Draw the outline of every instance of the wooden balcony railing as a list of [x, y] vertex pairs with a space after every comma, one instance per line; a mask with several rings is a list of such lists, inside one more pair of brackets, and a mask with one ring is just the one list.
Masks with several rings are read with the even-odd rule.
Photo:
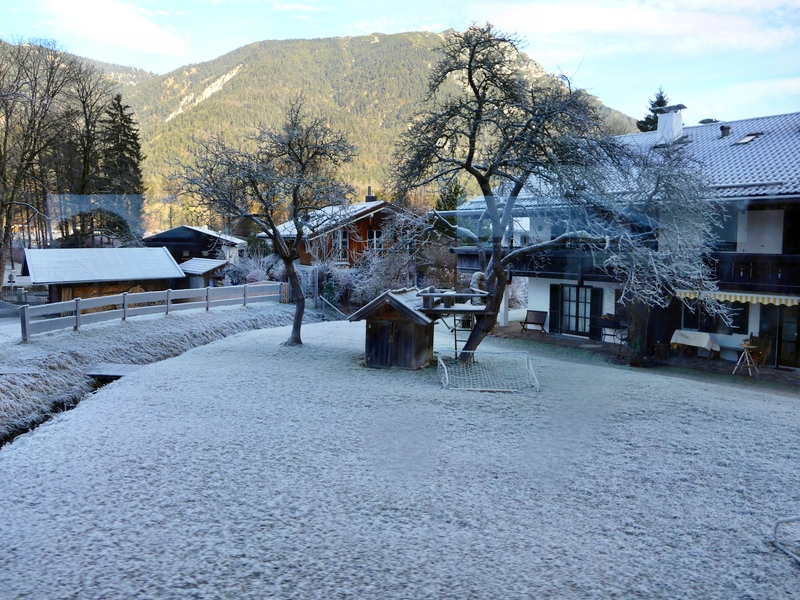
[[[742, 254], [718, 252], [711, 255], [720, 289], [730, 291], [746, 291], [773, 294], [800, 294], [800, 255], [774, 254]], [[602, 256], [577, 249], [565, 249], [550, 252], [547, 257], [527, 257], [514, 262], [511, 269], [514, 275], [590, 281], [614, 281], [611, 277], [596, 265], [602, 264]], [[465, 272], [480, 270], [479, 257], [476, 247], [460, 247], [452, 249], [458, 256], [459, 269]]]
[[716, 253], [711, 256], [715, 262], [716, 275], [719, 282], [720, 289], [734, 291], [750, 291], [774, 294], [800, 294], [800, 255], [795, 255]]

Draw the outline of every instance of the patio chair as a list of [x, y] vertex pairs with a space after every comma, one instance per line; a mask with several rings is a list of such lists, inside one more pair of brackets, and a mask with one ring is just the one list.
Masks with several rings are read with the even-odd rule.
[[772, 340], [766, 337], [753, 336], [748, 340], [748, 343], [758, 348], [750, 351], [751, 356], [758, 367], [765, 367], [766, 365], [772, 349]]

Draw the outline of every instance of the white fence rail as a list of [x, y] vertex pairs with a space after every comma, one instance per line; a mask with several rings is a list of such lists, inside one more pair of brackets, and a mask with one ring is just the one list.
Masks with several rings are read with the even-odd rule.
[[[215, 287], [135, 293], [122, 293], [116, 295], [67, 301], [37, 306], [26, 305], [20, 308], [21, 331], [23, 341], [28, 341], [31, 335], [71, 327], [76, 331], [82, 325], [115, 319], [126, 319], [132, 316], [163, 313], [168, 315], [171, 311], [203, 308], [207, 311], [214, 307], [232, 305], [247, 305], [251, 303], [285, 301], [284, 283], [267, 283], [263, 284], [247, 284], [239, 286]], [[94, 312], [83, 312], [90, 309]]]

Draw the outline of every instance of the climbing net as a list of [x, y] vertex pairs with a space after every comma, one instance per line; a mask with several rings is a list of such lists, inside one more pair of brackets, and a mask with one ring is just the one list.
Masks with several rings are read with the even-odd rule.
[[438, 357], [438, 376], [444, 388], [488, 392], [519, 392], [532, 389], [540, 392], [540, 385], [534, 372], [527, 352], [461, 351], [457, 353], [439, 352]]

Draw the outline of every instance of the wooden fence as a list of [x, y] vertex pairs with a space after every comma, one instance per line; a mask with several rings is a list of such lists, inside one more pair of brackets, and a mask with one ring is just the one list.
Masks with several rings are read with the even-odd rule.
[[36, 306], [21, 306], [20, 313], [22, 340], [28, 341], [31, 335], [71, 327], [76, 331], [83, 325], [115, 319], [125, 320], [131, 316], [151, 314], [168, 314], [172, 311], [203, 308], [207, 311], [216, 306], [246, 305], [256, 302], [285, 302], [285, 285], [281, 283], [266, 283], [237, 286], [215, 287], [135, 293], [125, 293], [109, 296], [81, 299]]

